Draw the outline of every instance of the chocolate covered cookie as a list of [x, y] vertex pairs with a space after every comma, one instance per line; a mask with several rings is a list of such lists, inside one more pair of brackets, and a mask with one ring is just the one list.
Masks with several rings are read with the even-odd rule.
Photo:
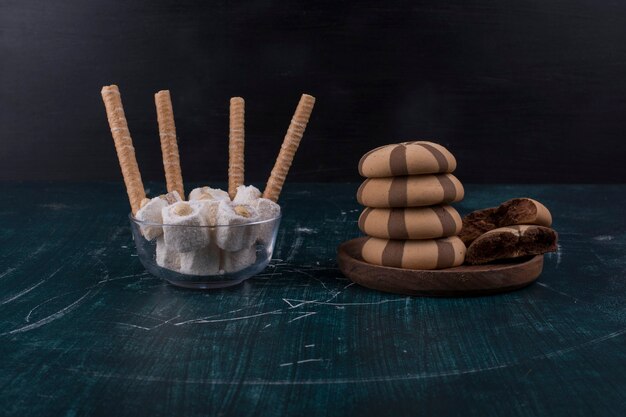
[[436, 143], [425, 141], [414, 141], [387, 145], [371, 150], [362, 157], [359, 163], [359, 172], [362, 176], [371, 178], [378, 177], [404, 176], [408, 175], [442, 173], [452, 173], [456, 167], [456, 159], [446, 148]]
[[461, 217], [455, 209], [448, 205], [438, 206], [407, 208], [372, 208], [366, 207], [359, 218], [358, 225], [361, 231], [369, 236], [386, 239], [430, 239], [457, 235], [461, 229], [462, 224]]
[[499, 207], [488, 208], [472, 212], [463, 218], [463, 226], [459, 236], [467, 246], [481, 235], [488, 231], [501, 227], [525, 224], [530, 224], [550, 227], [552, 223], [552, 217], [550, 212], [544, 205], [537, 201], [529, 198], [515, 198], [502, 203]]
[[453, 174], [440, 174], [436, 175], [423, 175], [377, 178], [369, 178], [364, 181], [357, 191], [357, 200], [362, 205], [377, 208], [410, 207], [426, 206], [461, 201], [464, 195], [464, 188], [458, 179]]
[[470, 264], [483, 264], [498, 260], [521, 257], [531, 255], [536, 255], [556, 251], [558, 236], [556, 232], [552, 229], [547, 227], [534, 225], [518, 225], [516, 226], [502, 227], [487, 232], [478, 237], [468, 248], [465, 258], [465, 261]]
[[466, 247], [458, 237], [452, 237], [430, 240], [391, 240], [369, 237], [362, 247], [362, 257], [367, 263], [391, 267], [413, 269], [442, 269], [462, 265], [465, 255]]

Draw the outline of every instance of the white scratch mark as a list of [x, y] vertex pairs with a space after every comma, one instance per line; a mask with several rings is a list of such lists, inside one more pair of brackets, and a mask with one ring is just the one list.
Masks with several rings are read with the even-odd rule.
[[129, 327], [136, 328], [148, 331], [152, 330], [152, 328], [140, 326], [128, 323], [118, 322], [112, 322], [112, 323], [121, 325]]
[[316, 233], [318, 232], [316, 231], [318, 230], [305, 227], [296, 227], [295, 231], [299, 233], [311, 234]]
[[343, 287], [343, 289], [346, 289], [356, 284], [353, 282], [352, 282]]
[[319, 300], [308, 301], [302, 300], [296, 300], [283, 298], [282, 300], [290, 306], [290, 309], [297, 308], [303, 305], [313, 303]]
[[46, 280], [44, 279], [22, 291], [12, 296], [1, 301], [0, 300], [0, 305], [3, 305], [13, 301], [25, 295], [45, 282]]
[[310, 345], [305, 345], [305, 349], [306, 348], [314, 347], [316, 345], [314, 344], [308, 344]]
[[614, 236], [610, 235], [598, 235], [600, 236], [596, 236], [592, 239], [599, 241], [609, 241], [614, 239]]
[[303, 236], [299, 233], [296, 237], [295, 241], [292, 246], [290, 251], [286, 259], [286, 263], [292, 261], [302, 245], [304, 240]]
[[112, 281], [125, 279], [129, 278], [140, 277], [145, 276], [150, 274], [147, 272], [141, 272], [143, 273], [127, 275], [119, 277], [110, 278], [106, 278], [99, 281], [98, 282], [97, 284], [100, 284]]
[[186, 321], [173, 324], [176, 326], [179, 326], [184, 324], [207, 323], [217, 323], [222, 322], [237, 321], [268, 315], [278, 314], [282, 314], [282, 310], [272, 310], [274, 311], [265, 312], [252, 315], [221, 319], [210, 320], [203, 318], [191, 320]]
[[304, 312], [306, 313], [293, 319], [288, 321], [288, 323], [290, 323], [301, 319], [309, 316], [317, 314], [316, 312]]
[[537, 286], [538, 285], [554, 292], [564, 296], [572, 299], [576, 302], [580, 302], [581, 300], [571, 295], [561, 291], [557, 290], [550, 286], [542, 282], [537, 282]]
[[[516, 366], [531, 360], [547, 359], [585, 347], [615, 338], [626, 333], [625, 328], [584, 343], [543, 355], [539, 355], [520, 361], [515, 361], [489, 366], [466, 369], [454, 369], [446, 371], [435, 371], [415, 373], [414, 374], [390, 375], [360, 378], [311, 379], [297, 380], [288, 379], [276, 380], [251, 379], [247, 380], [233, 379], [209, 379], [173, 378], [145, 375], [132, 375], [121, 373], [106, 373], [81, 369], [68, 368], [67, 371], [90, 375], [100, 378], [111, 378], [137, 381], [158, 382], [211, 385], [235, 385], [276, 386], [309, 385], [332, 385], [375, 383], [397, 381], [410, 381], [461, 376], [493, 371]], [[279, 365], [284, 366], [293, 365], [293, 361]]]
[[626, 333], [626, 328], [619, 330], [598, 338], [567, 348], [548, 353], [543, 355], [539, 355], [532, 358], [535, 359], [551, 358], [562, 355], [581, 348], [597, 344], [607, 340], [613, 339]]
[[60, 267], [49, 275], [49, 276], [41, 280], [37, 283], [8, 298], [1, 301], [0, 300], [0, 305], [3, 305], [13, 301], [27, 294], [48, 280], [56, 275], [63, 267]]
[[556, 255], [557, 259], [556, 260], [556, 268], [558, 268], [561, 262], [562, 252], [562, 248], [560, 244], [557, 244], [557, 248]]
[[271, 326], [271, 323], [270, 323], [265, 326], [263, 327], [266, 328], [267, 328]]
[[278, 366], [282, 367], [289, 366], [293, 365], [293, 362], [289, 362], [287, 363], [283, 363]]
[[71, 208], [72, 207], [68, 205], [63, 203], [50, 203], [46, 204], [41, 204], [40, 207], [49, 209], [55, 211], [63, 210]]
[[0, 279], [16, 270], [18, 268], [14, 268], [10, 267], [11, 268], [7, 268], [4, 272], [0, 274]]
[[299, 364], [313, 362], [320, 362], [325, 360], [322, 358], [317, 358], [315, 359], [310, 359], [300, 360], [295, 363]]
[[298, 300], [290, 299], [290, 301], [295, 302], [301, 303], [294, 306], [296, 307], [305, 304], [325, 305], [330, 306], [341, 306], [339, 307], [348, 306], [358, 306], [375, 305], [379, 305], [388, 303], [399, 302], [404, 302], [405, 298], [400, 299], [387, 299], [376, 302], [366, 302], [344, 303], [339, 303], [323, 302], [315, 300], [310, 301], [306, 300]]
[[0, 334], [0, 336], [8, 335], [25, 332], [38, 328], [56, 320], [61, 318], [81, 305], [83, 300], [93, 291], [89, 290], [82, 296], [71, 304], [56, 312], [38, 321], [28, 325], [6, 332]]

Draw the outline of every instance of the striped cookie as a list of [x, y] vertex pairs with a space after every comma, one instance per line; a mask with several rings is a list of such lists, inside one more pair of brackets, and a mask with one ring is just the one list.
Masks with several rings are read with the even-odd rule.
[[503, 227], [486, 232], [479, 237], [468, 247], [466, 261], [471, 264], [482, 264], [491, 262], [497, 260], [514, 258], [531, 255], [537, 255], [549, 252], [554, 252], [557, 248], [558, 235], [553, 229], [546, 227], [534, 225], [519, 225], [515, 226]]
[[443, 206], [437, 206], [410, 208], [375, 208], [365, 207], [358, 221], [359, 229], [368, 236], [386, 239], [430, 239], [457, 235], [460, 231], [462, 226], [461, 217], [455, 209], [447, 204]]
[[362, 176], [370, 178], [413, 175], [419, 174], [450, 173], [456, 169], [456, 159], [446, 148], [436, 143], [425, 141], [415, 141], [382, 146], [370, 151], [363, 156], [359, 163], [359, 172]]
[[462, 200], [464, 195], [464, 189], [460, 181], [453, 174], [441, 174], [437, 175], [423, 175], [377, 178], [367, 178], [359, 188], [357, 194], [357, 199], [360, 204], [369, 207], [379, 208], [402, 207], [416, 207], [455, 202]]
[[459, 238], [453, 237], [431, 240], [390, 240], [371, 237], [367, 239], [362, 248], [362, 257], [368, 263], [385, 266], [409, 269], [424, 269], [428, 270], [448, 268], [461, 265], [464, 260], [466, 248]]

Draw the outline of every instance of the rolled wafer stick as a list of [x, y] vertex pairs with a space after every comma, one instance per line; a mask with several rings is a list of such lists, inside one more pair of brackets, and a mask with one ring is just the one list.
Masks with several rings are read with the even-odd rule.
[[303, 93], [301, 97], [284, 139], [278, 156], [264, 191], [263, 197], [276, 202], [278, 199], [294, 157], [299, 145], [310, 117], [315, 101], [315, 97]]
[[229, 146], [229, 179], [228, 192], [231, 199], [234, 199], [237, 191], [237, 187], [244, 184], [244, 134], [245, 104], [244, 99], [240, 97], [232, 97], [230, 101]]
[[134, 216], [139, 209], [142, 201], [146, 196], [135, 155], [135, 152], [125, 116], [120, 93], [117, 85], [111, 85], [102, 87], [101, 93], [106, 110], [108, 122], [110, 127], [125, 184], [131, 207], [131, 211]]
[[168, 192], [177, 191], [183, 199], [185, 198], [178, 146], [174, 119], [173, 108], [169, 90], [162, 90], [155, 94], [155, 102], [158, 120], [160, 141], [161, 145], [163, 162]]

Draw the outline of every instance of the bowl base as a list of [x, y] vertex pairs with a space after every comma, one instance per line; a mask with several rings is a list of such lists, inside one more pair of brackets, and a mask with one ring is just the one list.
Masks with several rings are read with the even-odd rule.
[[195, 281], [180, 281], [165, 279], [170, 284], [179, 287], [189, 289], [216, 289], [225, 288], [238, 285], [247, 279], [245, 278], [239, 280], [235, 280], [215, 281], [211, 282]]

